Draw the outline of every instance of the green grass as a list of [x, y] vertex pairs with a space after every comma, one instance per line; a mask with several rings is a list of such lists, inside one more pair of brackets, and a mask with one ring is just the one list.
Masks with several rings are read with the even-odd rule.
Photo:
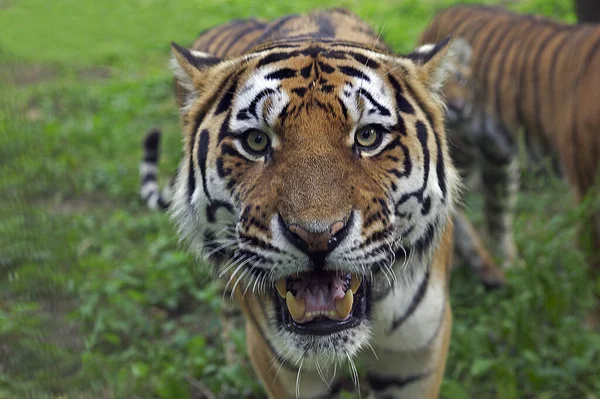
[[[180, 154], [180, 137], [167, 62], [170, 40], [188, 45], [199, 31], [232, 18], [254, 16], [269, 18], [326, 5], [346, 6], [371, 22], [398, 51], [408, 51], [436, 9], [454, 3], [448, 0], [359, 2], [302, 0], [294, 2], [184, 0], [176, 2], [149, 0], [116, 1], [34, 0], [0, 0], [0, 133], [0, 398], [26, 397], [121, 398], [193, 398], [198, 380], [222, 398], [264, 397], [248, 365], [224, 366], [217, 314], [221, 300], [202, 268], [179, 246], [167, 216], [147, 211], [138, 200], [138, 165], [141, 139], [148, 127], [159, 126], [166, 132], [161, 168], [165, 175], [175, 168]], [[445, 398], [595, 398], [600, 389], [600, 337], [585, 330], [580, 323], [592, 299], [585, 261], [576, 247], [576, 222], [585, 217], [585, 208], [573, 208], [566, 184], [554, 178], [525, 176], [527, 189], [519, 201], [515, 231], [521, 259], [509, 273], [507, 289], [486, 293], [466, 269], [455, 270], [452, 283], [454, 329], [443, 391]], [[525, 0], [511, 6], [516, 10], [543, 13], [573, 22], [570, 1]], [[479, 196], [468, 198], [474, 219], [478, 221]], [[243, 332], [236, 331], [233, 339], [243, 351]]]

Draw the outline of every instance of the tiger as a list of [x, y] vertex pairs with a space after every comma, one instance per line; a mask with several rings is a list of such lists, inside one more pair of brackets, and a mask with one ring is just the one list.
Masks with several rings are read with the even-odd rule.
[[[451, 45], [451, 56], [453, 60], [450, 64], [449, 73], [442, 87], [442, 91], [446, 105], [445, 121], [451, 157], [455, 166], [458, 170], [465, 185], [470, 192], [479, 188], [478, 160], [479, 154], [477, 143], [470, 131], [475, 91], [473, 85], [471, 61], [472, 57], [472, 48], [463, 38], [455, 37]], [[505, 285], [505, 277], [503, 269], [499, 268], [494, 259], [493, 255], [489, 253], [483, 239], [477, 230], [462, 211], [457, 211], [454, 217], [454, 231], [455, 253], [458, 257], [458, 261], [469, 266], [486, 288], [498, 288]], [[487, 197], [488, 201], [503, 201], [500, 197]], [[507, 266], [513, 259], [506, 259], [504, 265]]]
[[[558, 158], [561, 170], [571, 187], [576, 203], [581, 203], [587, 194], [592, 200], [597, 197], [592, 192], [597, 185], [600, 154], [600, 108], [595, 100], [600, 87], [600, 24], [569, 25], [545, 17], [530, 15], [519, 15], [496, 6], [454, 6], [437, 14], [421, 36], [420, 42], [427, 43], [450, 33], [463, 38], [472, 48], [472, 79], [474, 83], [472, 122], [466, 131], [478, 144], [482, 162], [481, 167], [486, 196], [504, 198], [504, 203], [486, 204], [487, 223], [492, 237], [506, 246], [505, 254], [513, 256], [512, 223], [515, 202], [519, 187], [518, 177], [517, 144], [520, 132], [524, 133], [524, 141], [535, 148], [537, 152], [552, 154]], [[594, 281], [600, 277], [600, 256], [597, 250], [600, 246], [600, 215], [596, 209], [582, 228], [582, 241], [590, 246], [590, 276]], [[595, 308], [588, 317], [588, 324], [597, 329], [600, 318], [600, 293], [596, 293], [597, 298]]]
[[[283, 17], [273, 21], [237, 20], [204, 32], [189, 49], [172, 43], [172, 61], [184, 140], [183, 156], [174, 180], [161, 192], [158, 182], [159, 131], [152, 131], [145, 139], [141, 195], [150, 208], [168, 208], [180, 238], [189, 244], [191, 253], [209, 260], [214, 275], [222, 278], [244, 314], [248, 357], [269, 398], [329, 398], [341, 395], [340, 368], [347, 363], [358, 392], [361, 380], [366, 381], [374, 398], [438, 398], [447, 358], [452, 322], [448, 288], [453, 242], [452, 218], [461, 183], [449, 154], [444, 127], [444, 105], [439, 91], [449, 66], [450, 37], [439, 41], [427, 50], [396, 56], [368, 24], [344, 9], [330, 9]], [[360, 360], [366, 369], [366, 379], [359, 379], [355, 362]]]

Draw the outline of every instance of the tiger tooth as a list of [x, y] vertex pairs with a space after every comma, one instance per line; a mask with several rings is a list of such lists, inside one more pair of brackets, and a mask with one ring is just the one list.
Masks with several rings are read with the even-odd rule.
[[351, 276], [351, 280], [350, 289], [354, 292], [352, 293], [356, 293], [362, 282], [362, 277], [354, 274], [352, 274]]
[[294, 321], [298, 321], [302, 319], [305, 315], [305, 302], [304, 298], [296, 299], [292, 293], [288, 291], [285, 296], [286, 300], [286, 304], [291, 315]]
[[352, 309], [353, 301], [353, 290], [349, 289], [343, 298], [337, 298], [335, 301], [335, 307], [337, 312], [337, 316], [343, 320], [347, 318], [350, 313]]
[[275, 285], [277, 291], [282, 298], [286, 298], [286, 293], [287, 291], [286, 286], [286, 282], [285, 278], [281, 278], [283, 279], [278, 280]]

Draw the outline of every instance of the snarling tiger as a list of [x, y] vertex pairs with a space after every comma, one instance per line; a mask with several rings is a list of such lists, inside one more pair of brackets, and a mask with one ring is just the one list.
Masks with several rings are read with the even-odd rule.
[[[517, 159], [517, 136], [522, 130], [525, 134], [525, 141], [537, 154], [551, 153], [558, 157], [561, 169], [571, 184], [577, 203], [597, 184], [600, 159], [600, 107], [596, 99], [600, 89], [600, 24], [569, 25], [543, 17], [515, 14], [500, 8], [480, 6], [455, 6], [439, 13], [422, 35], [421, 42], [428, 43], [451, 33], [465, 39], [472, 48], [472, 77], [474, 92], [471, 121], [464, 133], [474, 139], [481, 154], [483, 181], [485, 185], [487, 222], [491, 235], [503, 246], [507, 259], [515, 255], [512, 237], [512, 214], [518, 186]], [[592, 278], [597, 279], [600, 271], [600, 216], [596, 213], [585, 223], [586, 241], [591, 243]], [[589, 321], [594, 325], [600, 319], [598, 314]]]
[[184, 136], [184, 155], [170, 193], [160, 194], [156, 178], [157, 132], [146, 138], [146, 152], [142, 170], [142, 196], [150, 207], [168, 207], [181, 235], [198, 255], [210, 255], [217, 275], [224, 277], [246, 317], [247, 352], [270, 398], [326, 398], [339, 394], [340, 365], [348, 362], [356, 378], [355, 357], [364, 355], [369, 386], [377, 398], [437, 398], [443, 375], [451, 328], [451, 312], [448, 297], [448, 268], [452, 251], [452, 215], [459, 182], [447, 150], [440, 89], [447, 67], [448, 38], [419, 53], [395, 56], [366, 23], [344, 10], [336, 9], [284, 17], [269, 23], [253, 20], [235, 21], [203, 33], [189, 50], [173, 44], [173, 61]]

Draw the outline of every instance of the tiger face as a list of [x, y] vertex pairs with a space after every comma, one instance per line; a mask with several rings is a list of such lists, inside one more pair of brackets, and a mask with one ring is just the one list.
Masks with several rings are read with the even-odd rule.
[[447, 106], [446, 113], [446, 121], [449, 127], [455, 127], [466, 124], [471, 120], [473, 112], [473, 106], [475, 94], [475, 88], [471, 63], [472, 57], [472, 49], [469, 43], [465, 40], [461, 38], [456, 38], [452, 43], [449, 52], [449, 57], [453, 60], [450, 64], [449, 73], [442, 89]]
[[174, 45], [173, 68], [186, 97], [181, 109], [185, 139], [185, 156], [178, 173], [171, 211], [181, 234], [199, 255], [208, 255], [239, 300], [261, 310], [254, 317], [276, 357], [307, 363], [322, 356], [330, 360], [350, 358], [369, 342], [379, 300], [392, 290], [405, 290], [407, 298], [416, 292], [412, 279], [426, 270], [454, 204], [456, 176], [447, 152], [439, 91], [446, 68], [447, 40], [423, 52], [398, 57], [341, 42], [293, 42], [260, 49], [242, 56], [223, 60]]

